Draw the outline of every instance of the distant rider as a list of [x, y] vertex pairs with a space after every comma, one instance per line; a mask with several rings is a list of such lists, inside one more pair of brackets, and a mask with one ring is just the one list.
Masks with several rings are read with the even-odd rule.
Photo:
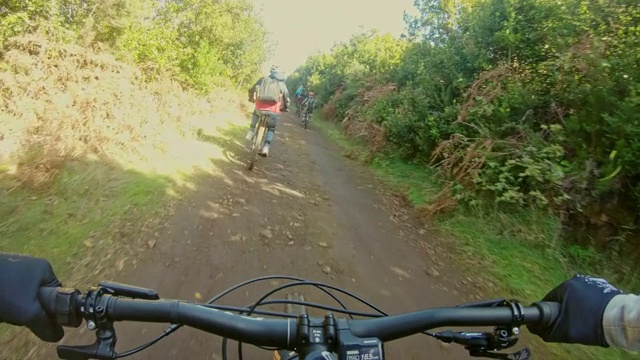
[[300, 84], [298, 88], [295, 93], [295, 98], [297, 107], [299, 108], [301, 105], [301, 104], [304, 99], [306, 92], [304, 85]]
[[255, 129], [261, 115], [268, 115], [267, 124], [267, 130], [265, 144], [260, 153], [263, 156], [268, 156], [270, 146], [272, 142], [279, 114], [281, 110], [288, 111], [290, 104], [290, 98], [288, 90], [285, 84], [286, 77], [278, 70], [278, 65], [273, 65], [270, 70], [270, 74], [260, 79], [249, 89], [248, 93], [250, 102], [255, 102], [255, 106], [249, 131], [246, 136], [247, 140], [252, 140], [255, 134]]
[[308, 114], [310, 116], [314, 110], [316, 105], [316, 100], [315, 95], [313, 92], [309, 92], [308, 97], [303, 101], [301, 105], [304, 113]]

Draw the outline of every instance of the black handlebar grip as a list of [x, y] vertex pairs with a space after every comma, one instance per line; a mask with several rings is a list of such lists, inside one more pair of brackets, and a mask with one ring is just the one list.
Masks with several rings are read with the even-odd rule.
[[78, 290], [58, 287], [42, 287], [38, 293], [38, 299], [45, 312], [61, 326], [72, 327], [76, 327], [80, 326], [82, 322], [82, 318], [80, 314], [79, 307], [81, 298], [81, 294]]
[[38, 294], [38, 298], [39, 302], [46, 313], [51, 317], [55, 317], [55, 299], [58, 288], [54, 287], [40, 287]]
[[551, 302], [541, 301], [533, 304], [535, 306], [540, 310], [540, 321], [538, 326], [542, 328], [546, 328], [554, 324], [558, 318], [561, 308], [561, 304], [557, 302]]

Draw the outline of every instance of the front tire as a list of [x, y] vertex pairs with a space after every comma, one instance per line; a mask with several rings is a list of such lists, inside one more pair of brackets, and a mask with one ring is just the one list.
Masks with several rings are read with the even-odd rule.
[[258, 128], [252, 144], [251, 152], [248, 166], [248, 170], [251, 171], [254, 167], [265, 140], [266, 128], [264, 125], [264, 121], [260, 120]]

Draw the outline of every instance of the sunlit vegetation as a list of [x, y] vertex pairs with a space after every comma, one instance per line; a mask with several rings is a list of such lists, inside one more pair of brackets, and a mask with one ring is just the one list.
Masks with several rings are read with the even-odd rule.
[[[147, 224], [161, 217], [171, 200], [195, 189], [198, 175], [218, 175], [210, 158], [224, 158], [221, 147], [202, 140], [202, 136], [211, 136], [230, 124], [243, 124], [247, 121], [245, 105], [235, 88], [254, 81], [267, 54], [266, 31], [247, 0], [198, 1], [106, 0], [34, 0], [30, 1], [3, 1], [0, 8], [0, 251], [22, 252], [48, 258], [63, 281], [79, 282], [98, 273], [106, 277], [105, 268], [121, 268], [130, 248], [146, 245], [150, 235]], [[1, 357], [25, 355], [28, 348], [13, 331], [2, 339], [13, 337], [12, 345], [3, 346]]]
[[[321, 114], [326, 120], [340, 123], [342, 132], [359, 141], [347, 144], [349, 157], [359, 151], [358, 157], [383, 174], [419, 208], [424, 216], [457, 236], [461, 247], [461, 263], [475, 257], [468, 269], [476, 274], [478, 265], [500, 286], [492, 291], [495, 295], [509, 293], [531, 300], [541, 297], [550, 287], [575, 272], [597, 273], [630, 290], [640, 290], [635, 263], [640, 249], [640, 191], [640, 143], [637, 138], [640, 133], [640, 9], [636, 1], [463, 0], [459, 1], [419, 0], [415, 4], [421, 15], [407, 18], [407, 33], [401, 40], [374, 32], [358, 35], [327, 52], [312, 56], [288, 79], [291, 88], [303, 83], [318, 94], [323, 104]], [[579, 353], [588, 358], [607, 358], [612, 355]], [[321, 127], [346, 144], [327, 123]]]

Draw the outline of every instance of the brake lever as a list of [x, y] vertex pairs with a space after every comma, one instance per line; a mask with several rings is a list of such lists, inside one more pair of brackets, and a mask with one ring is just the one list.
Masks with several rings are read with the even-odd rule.
[[81, 345], [75, 346], [61, 345], [57, 346], [57, 354], [60, 359], [71, 360], [87, 360], [91, 359], [108, 360], [116, 359], [117, 355], [114, 349], [116, 341], [115, 332], [112, 327], [111, 330], [99, 329], [96, 334], [97, 339], [92, 345]]
[[456, 307], [494, 307], [499, 306], [505, 304], [506, 300], [507, 299], [501, 298], [499, 299], [487, 300], [475, 302], [471, 302], [457, 305]]
[[441, 341], [448, 343], [454, 342], [463, 345], [472, 357], [480, 357], [510, 360], [523, 360], [530, 359], [531, 355], [530, 349], [526, 348], [510, 354], [493, 352], [489, 350], [502, 350], [513, 346], [517, 343], [519, 330], [518, 328], [511, 329], [504, 327], [496, 327], [493, 333], [481, 332], [460, 332], [446, 331], [433, 334], [433, 336]]
[[102, 328], [98, 328], [96, 332], [96, 341], [90, 345], [78, 345], [74, 346], [66, 345], [59, 345], [56, 347], [58, 358], [66, 360], [87, 360], [91, 359], [108, 360], [117, 359], [117, 353], [115, 352], [116, 338], [115, 331], [112, 324], [102, 324]]
[[433, 336], [439, 340], [446, 343], [450, 343], [454, 342], [468, 347], [487, 348], [490, 344], [490, 335], [492, 335], [488, 333], [472, 332], [464, 332], [444, 331], [442, 332], [434, 333]]
[[99, 288], [103, 289], [108, 293], [114, 296], [128, 297], [133, 299], [156, 300], [160, 299], [158, 293], [154, 290], [120, 283], [103, 281], [98, 284]]
[[531, 360], [531, 352], [528, 348], [524, 348], [514, 353], [503, 353], [491, 352], [487, 351], [475, 352], [469, 351], [470, 356], [475, 357], [481, 357], [497, 359], [510, 360]]
[[510, 339], [505, 342], [497, 343], [495, 338], [495, 334], [487, 333], [481, 333], [445, 331], [434, 334], [435, 337], [444, 342], [449, 343], [454, 342], [465, 346], [468, 351], [470, 356], [475, 357], [480, 357], [507, 360], [527, 360], [531, 358], [531, 351], [527, 348], [525, 348], [513, 353], [501, 353], [489, 351], [489, 349], [500, 349], [514, 345], [516, 341], [514, 339]]

